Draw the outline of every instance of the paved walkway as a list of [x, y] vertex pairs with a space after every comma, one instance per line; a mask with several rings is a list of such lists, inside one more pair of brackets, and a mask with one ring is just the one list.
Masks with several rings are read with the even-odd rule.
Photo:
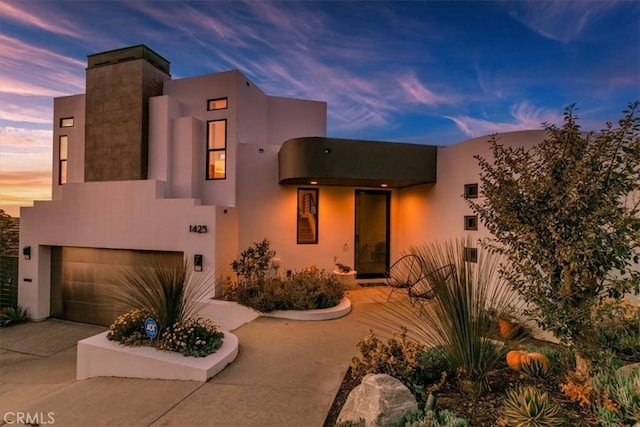
[[386, 288], [368, 288], [348, 291], [353, 307], [351, 314], [340, 319], [317, 322], [303, 322], [261, 317], [233, 331], [240, 340], [240, 352], [238, 358], [222, 372], [207, 382], [152, 380], [116, 378], [94, 378], [81, 381], [75, 380], [76, 341], [104, 331], [103, 327], [51, 319], [42, 322], [18, 325], [0, 330], [0, 425], [10, 425], [18, 412], [41, 416], [40, 425], [81, 426], [181, 426], [321, 426], [353, 356], [357, 355], [356, 342], [373, 328], [373, 322], [386, 298]]

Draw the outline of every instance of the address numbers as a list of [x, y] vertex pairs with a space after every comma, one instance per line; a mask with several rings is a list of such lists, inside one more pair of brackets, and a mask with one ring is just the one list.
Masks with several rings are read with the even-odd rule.
[[193, 233], [207, 233], [208, 231], [208, 226], [204, 225], [190, 225], [189, 227], [189, 231]]

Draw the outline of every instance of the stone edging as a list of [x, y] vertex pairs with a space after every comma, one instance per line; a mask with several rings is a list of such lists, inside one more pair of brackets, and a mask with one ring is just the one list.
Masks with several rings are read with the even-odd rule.
[[325, 309], [303, 310], [291, 310], [275, 311], [268, 313], [262, 313], [263, 316], [268, 317], [283, 319], [307, 321], [313, 321], [337, 319], [346, 315], [351, 311], [351, 301], [346, 297], [344, 297], [339, 304], [334, 307]]

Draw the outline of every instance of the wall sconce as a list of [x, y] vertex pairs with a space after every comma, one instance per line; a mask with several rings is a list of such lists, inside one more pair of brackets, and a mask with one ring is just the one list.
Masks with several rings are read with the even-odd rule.
[[30, 260], [31, 258], [31, 247], [29, 246], [25, 246], [23, 249], [23, 253], [24, 257], [26, 260]]
[[331, 148], [325, 148], [324, 151], [325, 154], [330, 154], [331, 152]]
[[203, 271], [203, 255], [199, 254], [195, 254], [194, 257], [194, 271], [201, 272]]

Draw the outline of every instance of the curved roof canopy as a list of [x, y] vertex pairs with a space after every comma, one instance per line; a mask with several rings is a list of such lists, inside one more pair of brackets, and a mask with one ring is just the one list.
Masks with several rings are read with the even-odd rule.
[[279, 184], [311, 184], [341, 186], [402, 188], [413, 185], [436, 182], [437, 146], [427, 145], [318, 137], [303, 137], [285, 141], [279, 151]]

